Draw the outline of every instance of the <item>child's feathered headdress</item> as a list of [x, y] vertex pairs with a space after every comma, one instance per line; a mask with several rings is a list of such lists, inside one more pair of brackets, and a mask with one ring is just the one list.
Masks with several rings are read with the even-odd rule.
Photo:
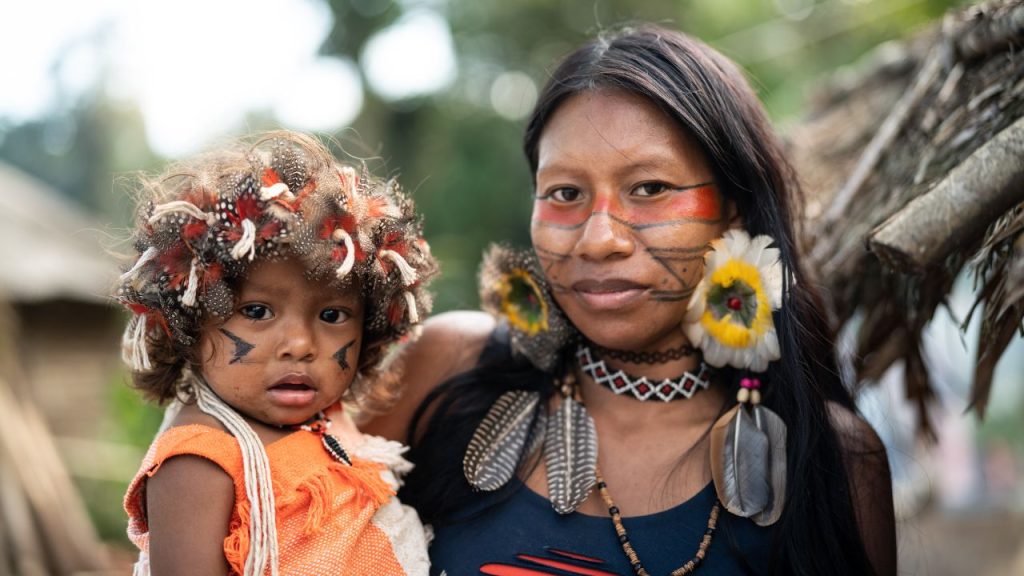
[[284, 132], [258, 141], [254, 146], [200, 162], [197, 167], [164, 179], [150, 187], [151, 198], [140, 208], [134, 241], [137, 258], [121, 276], [117, 297], [133, 314], [123, 337], [123, 358], [134, 371], [150, 370], [149, 343], [164, 336], [186, 347], [195, 343], [204, 319], [230, 317], [234, 303], [233, 281], [243, 276], [254, 260], [288, 257], [302, 259], [310, 277], [331, 279], [342, 288], [357, 279], [366, 303], [365, 346], [385, 345], [407, 333], [429, 310], [431, 302], [423, 284], [437, 270], [410, 200], [393, 180], [382, 181], [362, 171], [338, 164], [317, 141], [301, 135]]

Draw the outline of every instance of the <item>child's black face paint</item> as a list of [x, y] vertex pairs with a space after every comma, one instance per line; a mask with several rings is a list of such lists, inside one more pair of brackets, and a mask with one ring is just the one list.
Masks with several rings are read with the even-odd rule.
[[344, 370], [349, 370], [351, 367], [346, 358], [349, 348], [357, 341], [353, 339], [353, 340], [341, 347], [333, 356], [333, 357], [337, 362], [340, 367]]
[[232, 358], [229, 362], [229, 364], [239, 363], [253, 350], [254, 345], [246, 341], [229, 331], [223, 328], [218, 329], [227, 337], [233, 341], [235, 345], [235, 350]]

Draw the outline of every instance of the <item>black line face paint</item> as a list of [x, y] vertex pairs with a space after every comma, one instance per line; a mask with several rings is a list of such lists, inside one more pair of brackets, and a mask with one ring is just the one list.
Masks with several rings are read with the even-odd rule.
[[218, 329], [228, 338], [233, 341], [235, 348], [233, 356], [229, 363], [229, 364], [242, 363], [243, 358], [249, 354], [254, 349], [254, 345], [248, 342], [224, 328]]
[[351, 367], [347, 360], [347, 352], [356, 341], [354, 338], [353, 340], [343, 346], [333, 354], [333, 358], [335, 359], [342, 370], [349, 370]]

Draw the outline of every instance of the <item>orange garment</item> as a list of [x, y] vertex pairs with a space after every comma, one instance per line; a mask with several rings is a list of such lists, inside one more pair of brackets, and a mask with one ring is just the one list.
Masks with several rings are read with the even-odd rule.
[[[352, 456], [352, 467], [333, 460], [322, 444], [319, 435], [305, 431], [297, 431], [266, 446], [273, 484], [279, 552], [279, 567], [281, 575], [347, 574], [373, 576], [406, 574], [387, 535], [373, 520], [376, 513], [395, 494], [380, 476], [385, 466]], [[206, 458], [221, 467], [234, 480], [235, 502], [223, 551], [233, 574], [242, 574], [249, 545], [249, 506], [245, 492], [241, 451], [235, 438], [225, 432], [202, 425], [188, 425], [168, 429], [153, 442], [125, 497], [125, 509], [129, 516], [128, 537], [148, 555], [149, 539], [145, 508], [145, 480], [157, 473], [161, 464], [169, 458], [180, 455], [194, 455]]]

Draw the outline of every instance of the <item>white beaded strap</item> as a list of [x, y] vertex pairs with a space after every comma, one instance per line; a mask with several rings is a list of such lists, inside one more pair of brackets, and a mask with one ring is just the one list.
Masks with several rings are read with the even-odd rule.
[[245, 487], [250, 506], [251, 514], [249, 531], [250, 545], [244, 568], [244, 576], [262, 576], [269, 562], [272, 576], [278, 576], [278, 549], [274, 499], [268, 458], [262, 442], [245, 420], [214, 393], [202, 379], [196, 377], [195, 384], [198, 408], [221, 422], [236, 439], [241, 449]]

